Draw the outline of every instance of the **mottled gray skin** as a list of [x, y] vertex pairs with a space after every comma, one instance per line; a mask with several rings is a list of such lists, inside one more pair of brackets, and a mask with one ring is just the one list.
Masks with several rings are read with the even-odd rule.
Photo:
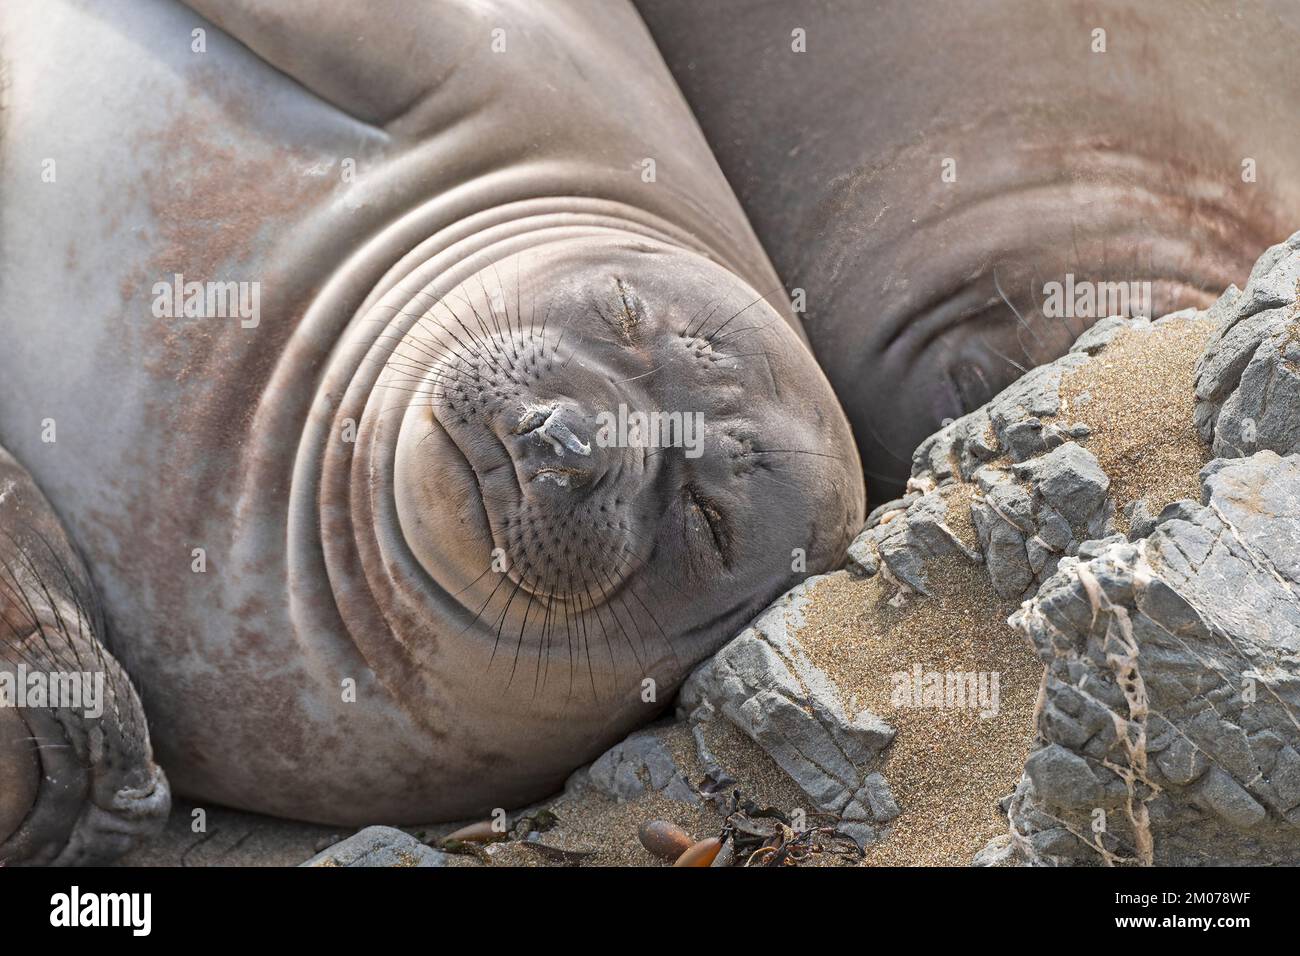
[[[635, 11], [620, 2], [395, 3], [7, 2], [0, 13], [7, 107], [2, 116], [0, 439], [32, 474], [88, 560], [122, 664], [141, 690], [159, 760], [179, 793], [261, 812], [345, 824], [451, 819], [532, 801], [668, 703], [684, 674], [801, 575], [837, 564], [863, 517], [864, 493], [851, 433], [770, 266]], [[600, 445], [595, 416], [619, 407], [703, 414], [703, 453]], [[168, 317], [154, 285], [184, 280], [260, 282], [259, 317]], [[40, 440], [45, 420], [57, 423], [57, 441]]]
[[[1027, 368], [1063, 355], [1092, 317], [1043, 318], [1043, 285], [1072, 273], [1078, 279], [1152, 282], [1153, 303], [1135, 313], [1157, 316], [1187, 306], [1206, 307], [1228, 283], [1242, 284], [1259, 250], [1285, 237], [1300, 219], [1300, 128], [1294, 121], [1300, 78], [1293, 61], [1300, 39], [1300, 7], [1283, 0], [1255, 0], [1238, 4], [1041, 0], [953, 3], [930, 0], [823, 0], [801, 3], [754, 0], [635, 0], [786, 287], [806, 290], [806, 333], [854, 426], [873, 503], [898, 495], [906, 478], [912, 449], [943, 422], [978, 408]], [[792, 52], [792, 30], [805, 30], [806, 53]], [[1093, 53], [1093, 29], [1105, 29], [1106, 53]], [[1257, 182], [1242, 182], [1245, 158], [1254, 159]], [[954, 160], [955, 182], [943, 181], [944, 159]]]

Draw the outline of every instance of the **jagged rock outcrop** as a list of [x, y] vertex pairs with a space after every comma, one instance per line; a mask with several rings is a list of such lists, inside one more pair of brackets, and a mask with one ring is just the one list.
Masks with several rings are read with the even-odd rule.
[[810, 798], [817, 809], [838, 815], [843, 822], [840, 830], [867, 844], [876, 836], [875, 825], [886, 823], [899, 813], [884, 777], [867, 769], [894, 737], [894, 729], [869, 710], [847, 713], [838, 691], [826, 674], [812, 664], [797, 638], [811, 591], [821, 578], [813, 577], [791, 590], [689, 677], [680, 694], [678, 712], [694, 723], [722, 715], [760, 745]]
[[979, 863], [1295, 864], [1300, 861], [1300, 453], [1300, 237], [1300, 232], [1263, 254], [1243, 291], [1230, 287], [1208, 312], [1215, 329], [1196, 369], [1195, 427], [1217, 456], [1202, 470], [1202, 502], [1176, 501], [1125, 540], [1119, 536], [1085, 545], [1077, 558], [1068, 559], [1011, 621], [1029, 637], [1046, 666], [1037, 747], [1009, 804], [1010, 834], [987, 847]]
[[[884, 777], [870, 769], [894, 735], [894, 729], [868, 709], [849, 714], [832, 680], [811, 662], [797, 638], [812, 591], [822, 578], [814, 576], [785, 594], [739, 635], [692, 673], [679, 694], [677, 717], [692, 727], [696, 756], [714, 788], [725, 793], [736, 769], [722, 765], [704, 742], [703, 724], [724, 718], [758, 744], [809, 798], [809, 808], [838, 818], [840, 831], [866, 846], [877, 838], [878, 828], [896, 817], [900, 811]], [[652, 791], [671, 800], [699, 805], [702, 796], [665, 744], [657, 726], [634, 733], [570, 778], [565, 792], [574, 795], [590, 789], [618, 800], [632, 800]]]
[[1267, 448], [1286, 455], [1300, 450], [1300, 325], [1297, 321], [1297, 299], [1300, 294], [1300, 231], [1283, 243], [1270, 248], [1257, 262], [1243, 291], [1231, 287], [1209, 312], [1216, 323], [1215, 333], [1197, 368], [1195, 420], [1200, 433], [1217, 457], [1240, 457]]
[[1013, 849], [1023, 863], [1300, 863], [1300, 454], [1284, 458], [1265, 450], [1246, 459], [1213, 461], [1204, 471], [1205, 505], [1182, 501], [1163, 510], [1151, 535], [1133, 543], [1117, 538], [1099, 547], [1094, 558], [1070, 558], [1011, 621], [1030, 638], [1046, 667], [1038, 744], [1009, 807]]
[[[1062, 377], [1082, 369], [1123, 329], [1144, 332], [1159, 325], [1144, 319], [1110, 318], [1099, 323], [1081, 337], [1067, 356], [1031, 371], [978, 410], [953, 422], [924, 442], [915, 453], [908, 495], [873, 510], [864, 531], [849, 548], [850, 567], [868, 576], [882, 571], [916, 593], [933, 595], [926, 568], [941, 558], [957, 557], [986, 565], [993, 590], [1003, 598], [1028, 598], [1055, 569], [1061, 557], [1076, 554], [1082, 541], [1113, 533], [1114, 506], [1107, 493], [1111, 482], [1094, 455], [1078, 442], [1089, 437], [1087, 424], [1060, 420]], [[968, 508], [976, 538], [965, 542], [952, 528], [954, 508]], [[1184, 320], [1190, 313], [1175, 313], [1159, 322]]]
[[[949, 585], [951, 561], [982, 567], [996, 597], [1023, 600], [1032, 598], [1063, 561], [1089, 552], [1097, 540], [1119, 540], [1109, 476], [1086, 443], [1091, 429], [1063, 408], [1062, 384], [1066, 377], [1086, 369], [1121, 332], [1150, 333], [1198, 317], [1191, 309], [1157, 320], [1112, 318], [1100, 322], [1078, 340], [1069, 355], [1029, 373], [982, 408], [950, 424], [916, 450], [908, 495], [875, 510], [849, 552], [849, 572], [864, 576], [881, 575], [904, 602], [913, 593], [933, 598]], [[845, 714], [840, 689], [804, 655], [798, 636], [817, 577], [794, 589], [690, 677], [682, 692], [680, 712], [697, 720], [722, 715], [759, 743], [821, 809], [840, 815], [841, 828], [865, 844], [874, 840], [899, 811], [878, 759], [894, 734], [882, 718], [868, 711]], [[1141, 529], [1151, 516], [1133, 509], [1130, 525]], [[1038, 758], [1050, 774], [1065, 763]], [[872, 800], [869, 782], [889, 799]]]

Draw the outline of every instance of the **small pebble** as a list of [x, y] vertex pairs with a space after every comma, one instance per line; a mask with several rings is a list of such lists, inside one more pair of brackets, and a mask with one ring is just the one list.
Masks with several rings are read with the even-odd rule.
[[671, 862], [676, 860], [691, 847], [694, 841], [687, 833], [675, 824], [664, 820], [654, 820], [643, 823], [639, 828], [638, 836], [643, 847], [657, 857]]

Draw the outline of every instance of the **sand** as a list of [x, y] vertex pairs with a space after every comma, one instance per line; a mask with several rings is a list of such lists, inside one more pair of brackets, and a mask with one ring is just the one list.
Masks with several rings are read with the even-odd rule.
[[[851, 707], [866, 707], [887, 720], [898, 732], [880, 767], [902, 811], [886, 839], [867, 850], [866, 865], [965, 865], [991, 838], [1007, 831], [997, 802], [1014, 789], [1031, 747], [1034, 706], [1043, 670], [1024, 639], [1005, 623], [1014, 606], [995, 597], [983, 568], [955, 559], [943, 571], [943, 593], [934, 599], [917, 596], [900, 609], [888, 604], [893, 590], [878, 578], [862, 580], [845, 575], [832, 577], [817, 588], [814, 608], [800, 637], [813, 662], [833, 677]], [[895, 706], [891, 675], [919, 664], [923, 672], [998, 673], [997, 713], [982, 718], [977, 707]]]
[[1193, 424], [1194, 400], [1194, 366], [1214, 326], [1205, 320], [1185, 319], [1160, 325], [1144, 332], [1123, 329], [1087, 366], [1063, 377], [1060, 390], [1062, 405], [1058, 421], [1086, 423], [1092, 434], [1081, 443], [1095, 455], [1111, 481], [1111, 496], [1116, 505], [1116, 522], [1122, 530], [1128, 530], [1123, 508], [1139, 498], [1146, 499], [1151, 516], [1157, 515], [1169, 503], [1184, 498], [1200, 501], [1199, 471], [1211, 458], [1210, 452], [1200, 441]]

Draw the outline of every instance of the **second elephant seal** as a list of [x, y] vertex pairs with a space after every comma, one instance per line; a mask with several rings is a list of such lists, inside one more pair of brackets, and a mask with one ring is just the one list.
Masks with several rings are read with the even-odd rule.
[[781, 277], [803, 300], [807, 334], [854, 427], [873, 502], [901, 493], [914, 447], [944, 423], [982, 405], [1028, 368], [1054, 360], [1093, 322], [1112, 314], [1157, 316], [1188, 306], [1206, 307], [1230, 283], [1244, 284], [1259, 250], [1285, 238], [1300, 219], [1300, 127], [1293, 121], [1300, 83], [1293, 52], [1300, 43], [1300, 7], [1280, 0], [1248, 0], [1232, 5], [1046, 0], [952, 3], [929, 0], [820, 0], [811, 4], [745, 0], [635, 0]]

